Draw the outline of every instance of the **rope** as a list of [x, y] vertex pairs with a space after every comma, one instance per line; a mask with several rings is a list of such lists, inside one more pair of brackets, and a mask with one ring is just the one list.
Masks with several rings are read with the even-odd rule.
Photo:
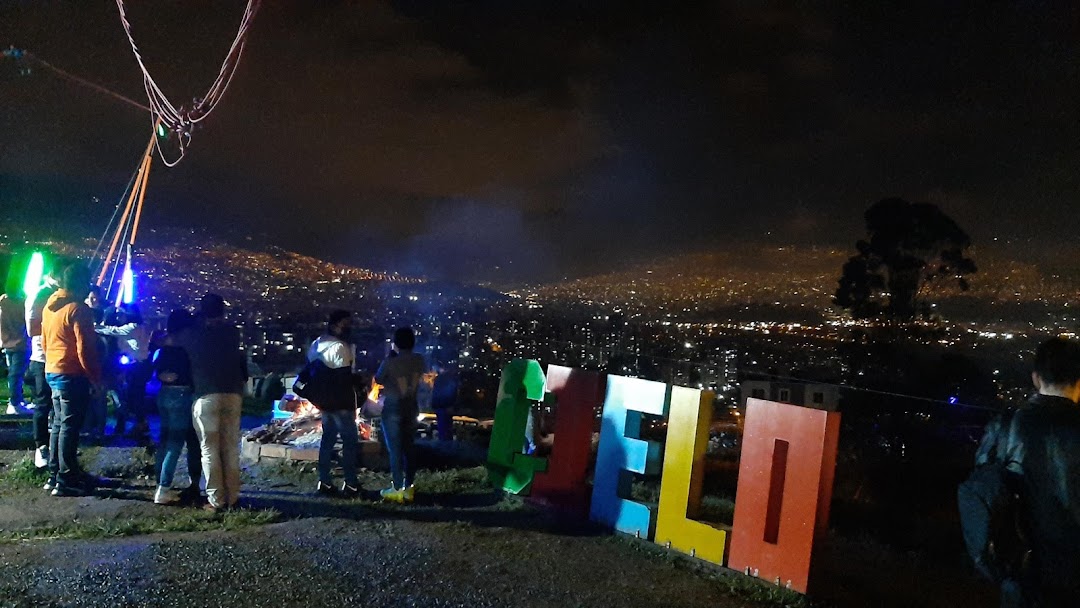
[[128, 104], [145, 111], [150, 111], [149, 107], [86, 79], [80, 77], [55, 66], [52, 64], [29, 52], [24, 52], [23, 55], [32, 60], [39, 65], [46, 68], [63, 77], [83, 85]]
[[[99, 259], [103, 253], [103, 249], [105, 242], [113, 228], [113, 224], [116, 220], [122, 206], [135, 181], [139, 174], [139, 169], [137, 168], [129, 180], [120, 198], [114, 208], [114, 211], [106, 228], [102, 235], [91, 259], [94, 267], [99, 261]], [[140, 160], [139, 167], [143, 166]]]
[[220, 102], [234, 77], [246, 43], [246, 39], [251, 23], [261, 4], [261, 0], [248, 0], [238, 31], [215, 79], [203, 97], [194, 99], [192, 108], [176, 107], [166, 96], [151, 75], [136, 44], [123, 0], [115, 0], [124, 30], [142, 74], [152, 120], [155, 124], [159, 121], [176, 134], [180, 155], [172, 161], [166, 158], [159, 142], [154, 143], [159, 155], [166, 166], [173, 167], [183, 159], [190, 144], [192, 127], [206, 118]]

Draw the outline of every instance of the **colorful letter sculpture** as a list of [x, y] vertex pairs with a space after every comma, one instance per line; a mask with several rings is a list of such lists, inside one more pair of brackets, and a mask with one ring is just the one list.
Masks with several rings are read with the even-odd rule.
[[554, 439], [552, 451], [547, 461], [547, 471], [535, 476], [532, 487], [531, 499], [561, 510], [584, 516], [588, 511], [588, 491], [586, 480], [589, 463], [593, 424], [596, 409], [603, 401], [603, 378], [600, 374], [560, 366], [548, 365], [546, 392], [556, 401]]
[[501, 379], [488, 455], [488, 466], [489, 478], [495, 487], [513, 494], [528, 493], [535, 472], [545, 470], [546, 459], [525, 455], [522, 451], [525, 441], [525, 431], [532, 403], [543, 398], [545, 378], [538, 362], [534, 360], [517, 359], [510, 362], [504, 370]]
[[723, 566], [728, 532], [705, 523], [694, 520], [700, 506], [710, 423], [712, 419], [714, 393], [677, 386], [672, 388], [658, 515], [656, 525], [655, 542], [662, 545], [670, 543], [670, 547], [679, 551], [719, 565]]
[[639, 535], [643, 538], [652, 538], [654, 515], [652, 509], [644, 504], [628, 500], [632, 478], [631, 472], [650, 474], [658, 472], [662, 446], [658, 442], [639, 440], [643, 413], [664, 416], [667, 408], [667, 386], [662, 383], [627, 377], [609, 375], [598, 449], [590, 514], [592, 520], [623, 532]]
[[781, 403], [749, 398], [746, 412], [741, 460], [728, 567], [771, 581], [779, 580], [783, 585], [804, 593], [807, 589], [813, 544], [816, 537], [826, 531], [838, 445], [840, 414]]

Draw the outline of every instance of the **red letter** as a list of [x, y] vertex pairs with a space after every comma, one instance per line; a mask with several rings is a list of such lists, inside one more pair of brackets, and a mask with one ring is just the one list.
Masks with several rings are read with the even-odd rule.
[[836, 461], [840, 414], [781, 403], [748, 399], [728, 567], [749, 573], [771, 582], [780, 579], [781, 584], [806, 593], [814, 539], [826, 530]]

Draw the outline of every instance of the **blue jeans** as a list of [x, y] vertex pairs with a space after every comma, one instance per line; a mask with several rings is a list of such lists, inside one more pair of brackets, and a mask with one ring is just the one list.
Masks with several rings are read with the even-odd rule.
[[10, 400], [11, 404], [24, 404], [23, 388], [24, 376], [26, 371], [28, 359], [28, 355], [26, 349], [3, 349], [8, 370], [7, 382], [9, 390]]
[[415, 437], [417, 426], [416, 414], [392, 412], [384, 410], [381, 419], [382, 433], [389, 457], [390, 465], [394, 487], [398, 489], [405, 489], [414, 482], [416, 463]]
[[435, 411], [437, 422], [436, 427], [438, 440], [443, 441], [449, 441], [453, 439], [453, 415], [449, 408], [436, 408]]
[[46, 377], [52, 391], [53, 407], [53, 415], [50, 439], [49, 469], [60, 488], [78, 488], [82, 484], [84, 473], [77, 459], [79, 435], [90, 401], [90, 382], [85, 376], [48, 373]]
[[202, 473], [201, 466], [201, 449], [193, 424], [192, 410], [194, 401], [192, 388], [187, 386], [162, 386], [158, 395], [157, 403], [161, 420], [160, 445], [158, 456], [159, 486], [172, 487], [177, 464], [181, 453], [186, 445], [188, 469], [192, 486], [197, 487]]
[[322, 437], [319, 450], [318, 470], [319, 480], [329, 485], [331, 481], [331, 461], [333, 457], [335, 443], [340, 435], [342, 443], [342, 452], [340, 462], [343, 469], [344, 479], [347, 484], [353, 487], [358, 487], [357, 469], [359, 438], [359, 432], [355, 421], [356, 413], [355, 409], [327, 411], [321, 411], [322, 429]]

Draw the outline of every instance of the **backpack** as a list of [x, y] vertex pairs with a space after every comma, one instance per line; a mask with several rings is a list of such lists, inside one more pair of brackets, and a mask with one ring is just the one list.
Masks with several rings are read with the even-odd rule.
[[315, 404], [323, 403], [327, 392], [326, 372], [328, 369], [322, 359], [316, 359], [308, 363], [299, 373], [293, 385], [292, 389], [295, 394]]
[[[961, 528], [966, 547], [977, 571], [991, 582], [999, 583], [1007, 579], [1019, 579], [1027, 561], [1029, 552], [1020, 524], [1020, 498], [1010, 480], [1009, 463], [997, 458], [977, 466], [968, 477], [958, 488], [957, 494]], [[1008, 429], [1011, 419], [1011, 411], [1002, 415], [1001, 428]]]

